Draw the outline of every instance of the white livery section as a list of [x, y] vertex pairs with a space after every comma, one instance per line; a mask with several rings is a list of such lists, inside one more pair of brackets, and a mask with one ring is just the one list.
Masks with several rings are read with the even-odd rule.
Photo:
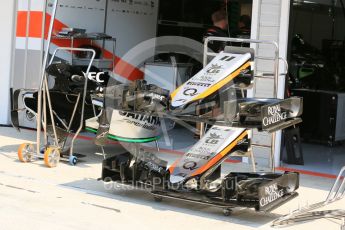
[[177, 108], [185, 105], [196, 100], [203, 98], [203, 94], [215, 87], [218, 89], [217, 84], [222, 84], [221, 80], [227, 80], [225, 79], [251, 59], [251, 55], [249, 53], [243, 54], [231, 54], [222, 52], [216, 56], [209, 64], [180, 87], [172, 94], [172, 99], [171, 103], [172, 107]]
[[[209, 162], [213, 158], [219, 154], [222, 154], [223, 150], [237, 139], [245, 130], [244, 128], [234, 128], [222, 126], [214, 126], [202, 137], [203, 138], [199, 141], [187, 152], [184, 155], [179, 161], [170, 176], [170, 183], [178, 183], [191, 176], [199, 169]], [[223, 154], [226, 155], [226, 153]]]
[[161, 122], [159, 117], [150, 116], [142, 114], [138, 114], [134, 113], [115, 110], [113, 110], [112, 116], [111, 120], [109, 133], [116, 136], [127, 138], [133, 138], [137, 139], [142, 138], [149, 138], [158, 136], [160, 134], [160, 130]]
[[[140, 114], [115, 110], [113, 110], [111, 118], [109, 134], [113, 135], [117, 137], [132, 139], [138, 139], [151, 138], [159, 136], [161, 132], [161, 121], [159, 117], [151, 116]], [[98, 130], [99, 124], [96, 117], [86, 120], [86, 126], [93, 129]]]

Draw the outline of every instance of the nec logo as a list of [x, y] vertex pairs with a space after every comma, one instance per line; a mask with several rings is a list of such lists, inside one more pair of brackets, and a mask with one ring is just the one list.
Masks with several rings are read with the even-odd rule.
[[88, 74], [84, 72], [83, 71], [84, 76], [88, 78], [89, 80], [99, 82], [97, 83], [102, 83], [105, 81], [101, 79], [101, 76], [104, 75], [104, 72], [89, 72]]

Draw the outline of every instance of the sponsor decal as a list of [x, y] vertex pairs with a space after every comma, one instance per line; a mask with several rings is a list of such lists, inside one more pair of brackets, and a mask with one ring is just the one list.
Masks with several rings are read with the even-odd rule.
[[128, 124], [132, 124], [136, 126], [141, 127], [145, 129], [151, 130], [155, 130], [156, 128], [156, 126], [160, 126], [161, 124], [159, 117], [143, 115], [144, 114], [139, 114], [122, 111], [119, 111], [120, 116], [126, 117], [127, 118], [131, 118], [131, 120], [129, 119], [126, 120]]
[[219, 142], [222, 138], [221, 136], [215, 133], [210, 133], [210, 136], [206, 138], [208, 139], [205, 140], [205, 143], [214, 145], [219, 143]]
[[194, 86], [204, 87], [208, 87], [212, 85], [209, 83], [195, 82], [188, 82], [187, 85]]
[[263, 118], [262, 122], [263, 126], [267, 127], [268, 126], [273, 125], [280, 122], [285, 120], [287, 117], [287, 112], [283, 111], [285, 112], [281, 111], [280, 103], [279, 105], [269, 106], [268, 105], [266, 113], [268, 113], [264, 115]]
[[282, 197], [283, 197], [284, 193], [283, 189], [280, 189], [279, 191], [277, 183], [275, 183], [265, 187], [264, 190], [265, 195], [260, 200], [260, 206], [262, 207], [267, 205]]
[[197, 159], [208, 160], [212, 157], [210, 156], [208, 156], [195, 153], [188, 153], [184, 156], [186, 156], [186, 158], [192, 158]]
[[196, 169], [197, 163], [193, 161], [189, 161], [185, 163], [184, 162], [183, 168], [188, 170], [192, 170]]
[[212, 83], [216, 80], [213, 78], [213, 76], [202, 75], [198, 77], [194, 77], [193, 80], [195, 80], [203, 82], [208, 82]]
[[228, 62], [236, 58], [233, 56], [225, 56], [219, 60]]
[[206, 70], [206, 73], [209, 74], [219, 74], [223, 69], [222, 65], [214, 64], [212, 64], [211, 67]]
[[186, 96], [193, 96], [197, 95], [198, 90], [194, 88], [188, 88], [184, 90], [183, 94]]
[[237, 143], [237, 145], [240, 145], [246, 142], [247, 140], [248, 142], [248, 138], [246, 138], [239, 140]]
[[191, 149], [190, 152], [194, 153], [203, 154], [209, 155], [212, 151], [212, 148], [207, 147], [209, 146], [204, 146], [202, 145], [198, 147], [196, 146]]
[[105, 81], [101, 79], [101, 76], [104, 75], [104, 72], [89, 72], [88, 74], [84, 72], [82, 72], [86, 78], [87, 77], [89, 80], [94, 81], [99, 83], [103, 83]]
[[156, 125], [160, 125], [160, 121], [159, 117], [143, 115], [144, 114], [139, 114], [128, 112], [123, 111], [119, 111], [119, 114], [122, 116], [130, 118], [144, 122], [146, 122], [150, 124]]
[[153, 131], [156, 130], [156, 127], [152, 125], [149, 125], [138, 122], [131, 120], [126, 120], [128, 124], [132, 124], [138, 127], [139, 127], [149, 130]]
[[183, 103], [187, 101], [186, 99], [179, 99], [175, 101], [178, 102], [182, 102]]

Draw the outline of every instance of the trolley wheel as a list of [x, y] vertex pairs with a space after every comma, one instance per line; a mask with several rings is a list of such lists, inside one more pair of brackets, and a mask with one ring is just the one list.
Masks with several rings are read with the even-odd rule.
[[70, 157], [69, 155], [69, 161], [70, 165], [75, 166], [77, 164], [78, 160], [79, 159], [75, 156], [71, 155]]
[[44, 153], [46, 149], [45, 147], [41, 147], [40, 149], [40, 153], [43, 154], [44, 154]]
[[33, 156], [34, 152], [34, 146], [32, 144], [28, 143], [24, 143], [20, 145], [18, 149], [18, 157], [20, 161], [26, 163], [32, 161]]
[[155, 202], [162, 202], [163, 198], [159, 196], [155, 196], [153, 197]]
[[56, 167], [60, 159], [60, 152], [58, 148], [54, 147], [47, 147], [47, 148], [44, 153], [44, 164], [48, 167], [53, 168], [51, 167]]
[[230, 216], [232, 213], [232, 209], [228, 208], [224, 208], [223, 211], [223, 215], [226, 216]]

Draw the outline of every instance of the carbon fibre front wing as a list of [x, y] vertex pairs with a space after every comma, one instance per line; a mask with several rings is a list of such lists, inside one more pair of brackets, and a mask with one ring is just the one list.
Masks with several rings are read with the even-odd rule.
[[201, 122], [214, 125], [243, 128], [255, 128], [261, 131], [274, 132], [297, 124], [303, 121], [299, 117], [303, 111], [303, 99], [298, 97], [293, 97], [285, 99], [259, 98], [250, 98], [228, 99], [222, 101], [216, 97], [212, 99], [212, 97], [207, 100], [203, 100], [177, 108], [172, 108], [171, 103], [173, 102], [169, 98], [169, 92], [155, 85], [147, 84], [145, 80], [138, 80], [128, 85], [122, 84], [113, 86], [106, 96], [107, 100], [107, 107], [117, 110], [171, 119], [177, 121], [181, 120], [186, 121]]
[[102, 175], [101, 179], [104, 181], [114, 181], [118, 183], [148, 190], [156, 197], [172, 199], [230, 209], [238, 207], [253, 208], [257, 211], [263, 211], [267, 212], [277, 208], [298, 195], [296, 191], [299, 186], [299, 174], [294, 172], [276, 173], [230, 173], [219, 181], [218, 189], [212, 191], [198, 188], [200, 187], [188, 188], [186, 184], [180, 185], [171, 183], [169, 177], [169, 172], [166, 167], [166, 162], [163, 162], [157, 158], [153, 160], [144, 159], [136, 160], [134, 164], [130, 164], [134, 159], [129, 152], [104, 159], [102, 166]]

